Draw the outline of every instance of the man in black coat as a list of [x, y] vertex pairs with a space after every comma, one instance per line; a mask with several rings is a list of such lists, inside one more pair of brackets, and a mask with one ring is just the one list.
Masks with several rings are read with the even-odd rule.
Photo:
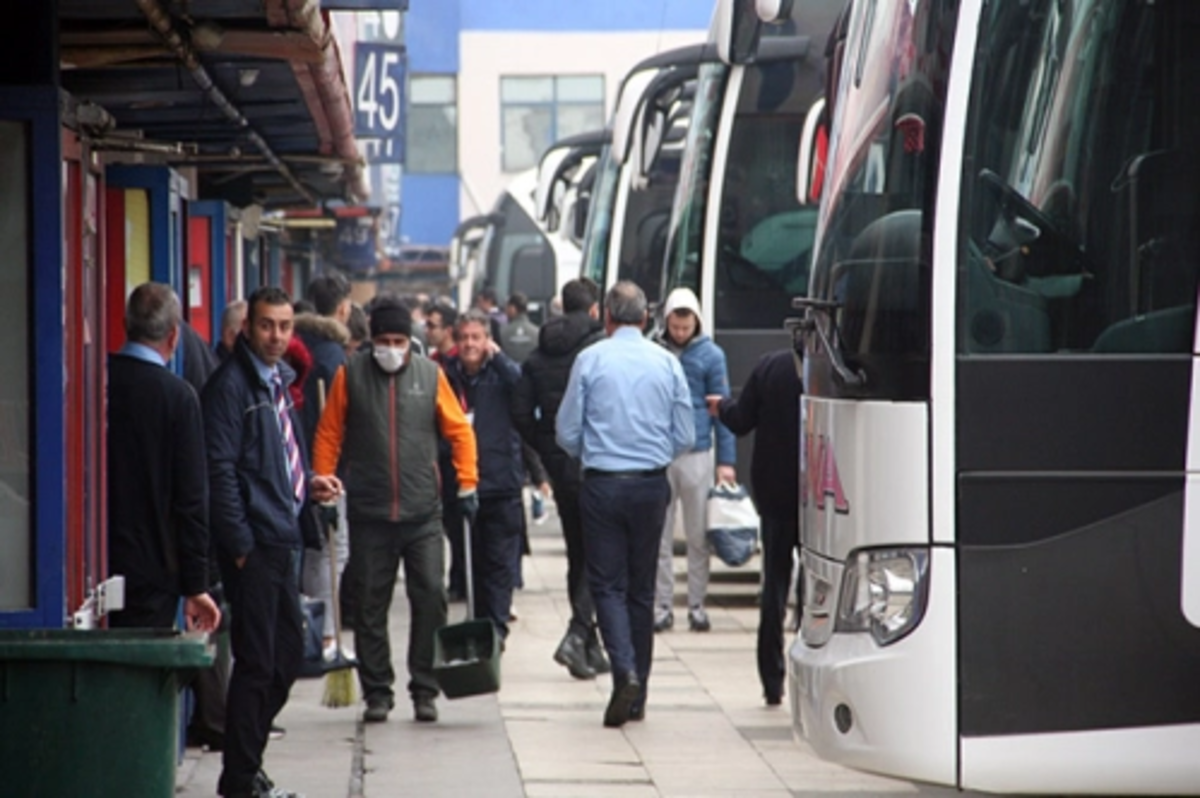
[[108, 380], [109, 565], [111, 573], [125, 575], [125, 609], [110, 615], [110, 627], [174, 627], [179, 601], [182, 596], [188, 629], [214, 630], [220, 622], [220, 611], [208, 593], [208, 489], [201, 409], [195, 390], [166, 367], [180, 341], [182, 320], [180, 302], [170, 286], [147, 282], [134, 290], [127, 303], [125, 322], [127, 343], [109, 359]]
[[511, 418], [511, 399], [520, 377], [520, 368], [503, 353], [491, 336], [489, 320], [483, 310], [473, 309], [459, 316], [456, 327], [458, 355], [446, 359], [443, 366], [448, 380], [474, 429], [477, 444], [479, 476], [478, 489], [479, 506], [470, 528], [471, 559], [476, 617], [491, 618], [502, 638], [508, 635], [515, 578], [514, 564], [520, 556], [524, 518], [522, 499], [524, 471], [520, 440]]
[[523, 439], [537, 451], [548, 474], [561, 521], [568, 562], [567, 582], [572, 614], [568, 629], [553, 657], [576, 678], [589, 679], [610, 669], [597, 635], [595, 610], [586, 576], [579, 497], [581, 485], [580, 464], [560, 448], [555, 439], [555, 420], [576, 356], [587, 346], [605, 337], [603, 326], [598, 319], [598, 288], [590, 279], [581, 278], [567, 282], [562, 291], [564, 315], [552, 317], [540, 328], [538, 346], [523, 364], [522, 377], [513, 399], [513, 420]]
[[738, 399], [706, 396], [710, 412], [735, 434], [740, 436], [756, 431], [751, 466], [751, 488], [761, 520], [763, 553], [763, 581], [757, 644], [758, 669], [766, 703], [772, 707], [781, 703], [786, 672], [783, 649], [783, 627], [793, 562], [792, 554], [799, 551], [798, 493], [799, 479], [799, 404], [802, 388], [793, 351], [789, 349], [764, 354], [747, 380]]
[[295, 374], [282, 360], [292, 336], [293, 312], [290, 297], [278, 287], [263, 287], [249, 298], [246, 326], [232, 354], [210, 378], [201, 396], [210, 488], [210, 513], [226, 592], [232, 608], [231, 638], [234, 666], [228, 693], [222, 774], [217, 789], [224, 796], [255, 796], [270, 792], [269, 781], [260, 769], [272, 721], [285, 703], [303, 658], [303, 639], [296, 573], [302, 543], [316, 543], [318, 532], [308, 503], [330, 501], [342, 492], [340, 481], [331, 476], [312, 476], [299, 421], [287, 389]]

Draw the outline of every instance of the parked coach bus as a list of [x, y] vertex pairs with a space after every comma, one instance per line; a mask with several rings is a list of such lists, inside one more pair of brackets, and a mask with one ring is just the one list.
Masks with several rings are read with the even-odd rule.
[[798, 330], [804, 361], [801, 511], [806, 595], [802, 629], [790, 652], [790, 689], [796, 728], [822, 757], [862, 769], [976, 790], [1044, 794], [1196, 794], [1200, 787], [1200, 367], [1195, 306], [1200, 255], [1200, 113], [1196, 109], [1200, 54], [1200, 4], [1190, 0], [853, 0], [836, 70], [840, 76], [830, 102], [829, 165], [816, 228], [813, 269]]

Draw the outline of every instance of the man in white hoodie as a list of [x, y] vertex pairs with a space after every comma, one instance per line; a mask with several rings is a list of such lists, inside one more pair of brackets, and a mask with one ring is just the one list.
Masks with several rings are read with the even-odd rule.
[[[665, 328], [660, 342], [679, 358], [690, 389], [695, 431], [695, 442], [691, 450], [675, 458], [666, 472], [671, 486], [671, 498], [664, 526], [659, 558], [655, 608], [655, 632], [662, 632], [674, 627], [673, 594], [674, 590], [673, 545], [676, 510], [681, 509], [687, 547], [687, 588], [689, 629], [695, 632], [708, 632], [711, 624], [704, 606], [709, 578], [710, 551], [706, 538], [705, 510], [708, 491], [716, 482], [736, 483], [736, 448], [734, 436], [725, 426], [709, 415], [705, 397], [711, 395], [730, 396], [729, 381], [725, 354], [702, 330], [699, 301], [689, 288], [677, 288], [668, 295], [663, 311]], [[716, 447], [715, 481], [713, 455], [714, 439]]]

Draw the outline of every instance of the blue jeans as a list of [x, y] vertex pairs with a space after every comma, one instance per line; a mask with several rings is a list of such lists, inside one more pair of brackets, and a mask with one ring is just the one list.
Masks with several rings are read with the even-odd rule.
[[653, 609], [658, 549], [670, 492], [669, 482], [664, 474], [646, 477], [588, 476], [584, 481], [580, 497], [587, 573], [602, 638], [612, 665], [614, 679], [623, 679], [635, 674], [645, 689], [649, 675], [653, 650]]

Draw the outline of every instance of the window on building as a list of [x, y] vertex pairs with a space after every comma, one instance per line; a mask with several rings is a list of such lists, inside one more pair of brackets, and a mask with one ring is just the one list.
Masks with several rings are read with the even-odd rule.
[[452, 76], [440, 75], [413, 75], [410, 79], [410, 97], [406, 149], [406, 171], [410, 173], [454, 173], [458, 172], [457, 133], [456, 79]]
[[604, 77], [597, 75], [585, 76], [526, 76], [501, 78], [502, 148], [502, 167], [504, 172], [516, 172], [535, 166], [542, 155], [551, 144], [562, 138], [604, 127]]

